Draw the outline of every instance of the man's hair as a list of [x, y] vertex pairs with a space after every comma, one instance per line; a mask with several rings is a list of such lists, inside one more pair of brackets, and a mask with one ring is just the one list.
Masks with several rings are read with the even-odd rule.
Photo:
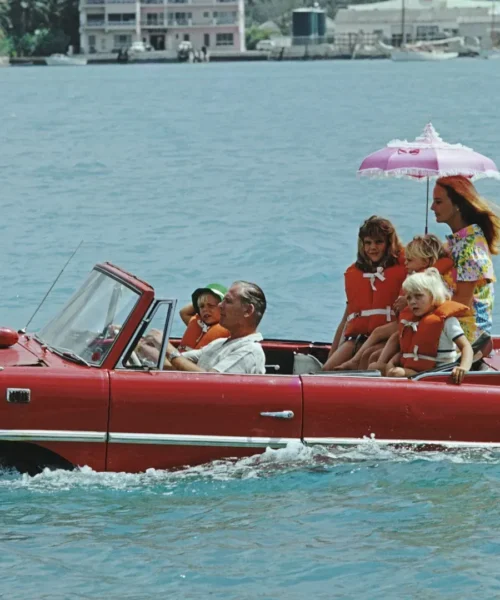
[[239, 296], [242, 303], [254, 305], [255, 313], [256, 326], [259, 324], [265, 312], [267, 305], [266, 297], [262, 289], [257, 284], [241, 280], [235, 281], [233, 285], [239, 285]]

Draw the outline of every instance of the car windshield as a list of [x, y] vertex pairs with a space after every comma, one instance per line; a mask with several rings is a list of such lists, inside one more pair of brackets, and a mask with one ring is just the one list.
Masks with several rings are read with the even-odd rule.
[[77, 291], [58, 315], [36, 335], [37, 339], [59, 354], [80, 363], [99, 366], [108, 354], [121, 328], [124, 325], [140, 297], [139, 293], [128, 287], [104, 273], [94, 269], [81, 288]]

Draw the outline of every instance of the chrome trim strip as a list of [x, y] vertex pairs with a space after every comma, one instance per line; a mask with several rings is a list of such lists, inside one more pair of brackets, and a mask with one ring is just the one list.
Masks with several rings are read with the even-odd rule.
[[378, 439], [375, 437], [353, 438], [339, 438], [333, 437], [331, 438], [304, 438], [304, 443], [311, 445], [359, 445], [369, 443], [373, 443], [384, 446], [389, 445], [438, 446], [446, 447], [451, 449], [456, 448], [489, 448], [493, 449], [500, 448], [500, 442], [476, 442], [441, 440], [426, 440], [404, 439]]
[[233, 436], [198, 435], [165, 434], [131, 433], [109, 433], [109, 443], [132, 444], [175, 445], [212, 446], [247, 447], [284, 447], [291, 442], [301, 441], [300, 438], [279, 438], [257, 437]]
[[40, 442], [106, 442], [107, 436], [107, 432], [71, 431], [45, 430], [14, 430], [0, 429], [0, 441]]

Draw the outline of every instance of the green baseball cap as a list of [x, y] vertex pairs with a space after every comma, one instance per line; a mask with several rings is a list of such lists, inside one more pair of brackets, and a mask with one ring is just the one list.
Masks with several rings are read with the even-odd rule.
[[193, 306], [197, 311], [198, 305], [197, 303], [200, 296], [208, 293], [213, 295], [222, 300], [227, 292], [227, 288], [221, 284], [215, 283], [211, 283], [205, 287], [196, 289], [192, 294], [192, 302]]

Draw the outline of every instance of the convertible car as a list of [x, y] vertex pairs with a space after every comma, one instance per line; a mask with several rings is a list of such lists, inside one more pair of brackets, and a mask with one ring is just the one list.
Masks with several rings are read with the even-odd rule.
[[[244, 375], [163, 371], [162, 367], [177, 302], [158, 298], [149, 284], [111, 264], [97, 264], [86, 281], [57, 316], [36, 334], [0, 329], [0, 466], [34, 474], [45, 468], [70, 468], [87, 465], [96, 470], [139, 472], [149, 468], [167, 469], [204, 463], [218, 458], [247, 456], [271, 447], [282, 447], [293, 441], [320, 445], [359, 444], [366, 436], [377, 443], [447, 448], [478, 446], [500, 447], [500, 356], [500, 339], [496, 339], [459, 387], [452, 383], [449, 372], [427, 372], [410, 379], [388, 379], [375, 372], [319, 373], [320, 362], [326, 360], [329, 344], [298, 341], [265, 340], [266, 375]], [[134, 350], [141, 337], [151, 328], [162, 329], [164, 342], [157, 364], [142, 361]]]

